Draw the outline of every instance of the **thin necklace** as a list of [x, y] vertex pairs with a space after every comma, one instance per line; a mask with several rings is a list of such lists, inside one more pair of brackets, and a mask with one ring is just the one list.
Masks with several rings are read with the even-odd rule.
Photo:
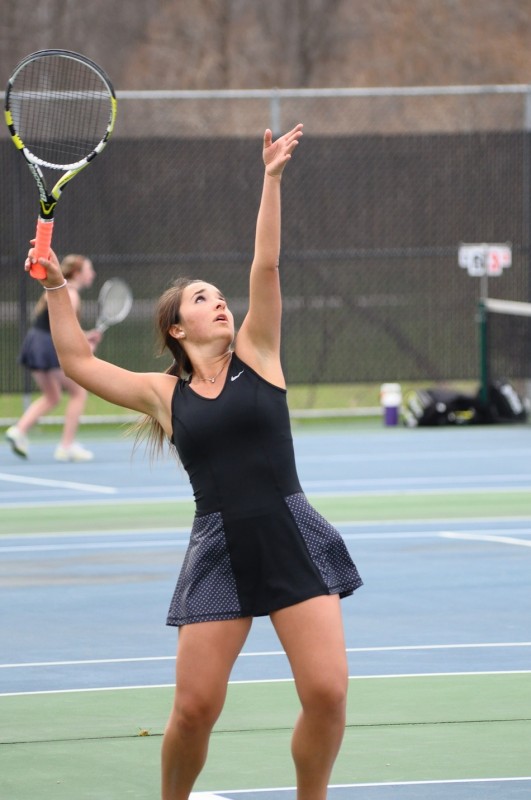
[[[222, 366], [218, 372], [212, 377], [201, 377], [197, 375], [193, 375], [193, 378], [198, 381], [205, 382], [209, 382], [213, 384], [215, 383], [216, 379], [220, 376], [226, 365], [225, 361]], [[228, 355], [229, 359], [232, 355], [232, 351], [230, 351], [225, 355], [225, 359]]]

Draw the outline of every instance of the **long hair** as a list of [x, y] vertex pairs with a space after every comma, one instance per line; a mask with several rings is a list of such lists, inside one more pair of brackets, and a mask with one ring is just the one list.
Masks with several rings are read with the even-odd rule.
[[[64, 257], [60, 264], [62, 273], [65, 279], [68, 279], [81, 271], [84, 263], [87, 259], [87, 256], [78, 254], [69, 254]], [[47, 304], [47, 294], [44, 290], [33, 310], [33, 317], [36, 317], [43, 311]]]
[[[180, 323], [180, 310], [183, 292], [186, 287], [201, 280], [182, 277], [176, 280], [161, 296], [158, 301], [155, 312], [155, 318], [158, 340], [158, 348], [157, 355], [162, 356], [167, 349], [173, 358], [172, 364], [165, 370], [166, 374], [174, 375], [178, 378], [186, 378], [192, 371], [192, 365], [185, 351], [178, 340], [171, 336], [169, 331], [172, 325]], [[152, 456], [157, 455], [162, 451], [166, 439], [166, 435], [160, 423], [149, 415], [144, 415], [130, 427], [135, 437], [135, 448], [143, 441], [146, 445]]]

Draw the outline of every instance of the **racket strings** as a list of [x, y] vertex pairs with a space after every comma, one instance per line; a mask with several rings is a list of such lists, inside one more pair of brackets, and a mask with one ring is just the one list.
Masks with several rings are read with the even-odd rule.
[[94, 151], [106, 134], [112, 113], [112, 99], [109, 89], [99, 74], [83, 62], [60, 56], [51, 56], [43, 60], [28, 63], [16, 76], [11, 89], [11, 108], [14, 126], [28, 150], [38, 159], [50, 166], [61, 168], [84, 159]]
[[131, 309], [132, 301], [132, 294], [128, 285], [116, 279], [112, 279], [104, 284], [100, 297], [100, 312], [99, 316], [100, 320], [109, 323], [120, 321], [125, 318]]

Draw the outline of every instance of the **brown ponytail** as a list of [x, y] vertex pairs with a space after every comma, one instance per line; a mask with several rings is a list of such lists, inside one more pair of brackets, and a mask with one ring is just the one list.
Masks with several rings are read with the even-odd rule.
[[[173, 362], [165, 372], [180, 378], [184, 378], [192, 372], [192, 366], [186, 353], [177, 339], [171, 336], [169, 332], [172, 325], [180, 322], [180, 308], [184, 289], [192, 283], [200, 282], [199, 279], [192, 279], [185, 277], [180, 277], [160, 297], [156, 307], [155, 315], [158, 337], [158, 356], [162, 355], [168, 349], [173, 357]], [[162, 450], [166, 439], [166, 435], [160, 423], [149, 415], [144, 415], [130, 427], [135, 436], [135, 447], [144, 441], [153, 456], [158, 455]]]

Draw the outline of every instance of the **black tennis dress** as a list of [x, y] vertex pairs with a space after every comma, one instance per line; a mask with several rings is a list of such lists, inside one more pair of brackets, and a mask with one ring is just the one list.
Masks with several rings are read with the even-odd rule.
[[35, 318], [30, 329], [27, 332], [24, 338], [18, 360], [20, 364], [31, 370], [47, 371], [60, 368], [59, 362], [51, 335], [48, 306], [46, 305], [42, 310]]
[[177, 382], [172, 401], [173, 441], [192, 484], [196, 505], [196, 511], [190, 539], [168, 615], [167, 624], [177, 626], [191, 623], [264, 615], [319, 595], [339, 594], [343, 598], [363, 584], [339, 532], [313, 509], [302, 491], [296, 471], [286, 392], [266, 381], [233, 354], [223, 389], [216, 399], [199, 396], [184, 379]]

